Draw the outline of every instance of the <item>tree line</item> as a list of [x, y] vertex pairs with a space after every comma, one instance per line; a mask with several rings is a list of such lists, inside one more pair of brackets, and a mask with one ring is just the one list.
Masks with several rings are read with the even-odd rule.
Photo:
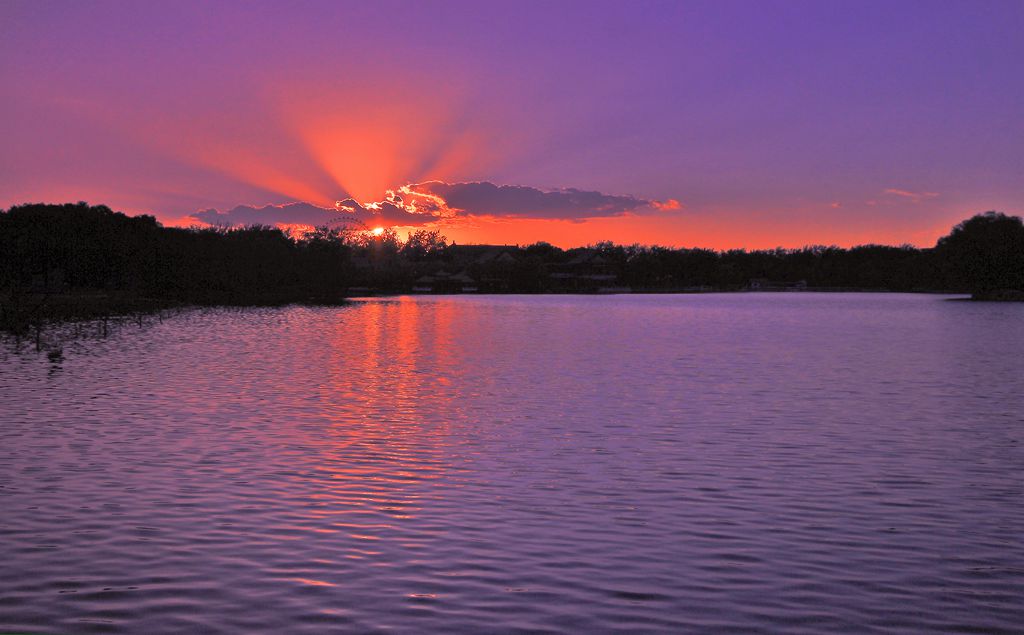
[[107, 208], [80, 204], [28, 204], [0, 211], [0, 289], [9, 302], [19, 294], [84, 291], [158, 300], [166, 303], [233, 304], [310, 301], [331, 303], [355, 291], [470, 290], [496, 292], [545, 292], [619, 290], [654, 292], [764, 288], [804, 288], [968, 292], [980, 299], [1020, 297], [1024, 292], [1024, 226], [1020, 218], [989, 211], [963, 221], [933, 247], [866, 245], [849, 248], [815, 246], [793, 249], [719, 251], [605, 243], [567, 250], [542, 242], [527, 246], [454, 245], [437, 231], [418, 230], [403, 241], [392, 229], [379, 233], [324, 227], [296, 236], [268, 226], [185, 228], [164, 227], [151, 216], [130, 217]]

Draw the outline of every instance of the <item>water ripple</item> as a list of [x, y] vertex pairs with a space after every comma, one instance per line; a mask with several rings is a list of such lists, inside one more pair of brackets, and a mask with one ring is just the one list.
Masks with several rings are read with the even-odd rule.
[[400, 298], [357, 302], [348, 307], [197, 311], [66, 346], [58, 373], [45, 357], [0, 347], [0, 631], [32, 633], [443, 632], [959, 632], [1018, 633], [1024, 611], [1024, 427], [1024, 306], [948, 302], [936, 296], [806, 294], [692, 296]]

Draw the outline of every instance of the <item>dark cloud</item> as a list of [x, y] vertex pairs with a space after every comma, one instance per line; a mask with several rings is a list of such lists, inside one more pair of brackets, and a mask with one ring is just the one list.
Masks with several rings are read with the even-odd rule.
[[341, 214], [349, 214], [371, 226], [380, 225], [403, 226], [417, 226], [438, 220], [433, 214], [403, 204], [401, 197], [392, 194], [388, 200], [377, 203], [370, 203], [363, 205], [351, 198], [339, 202], [335, 205]]
[[473, 182], [447, 183], [438, 181], [406, 185], [400, 189], [402, 193], [416, 200], [418, 195], [426, 195], [427, 201], [436, 205], [442, 203], [456, 214], [462, 213], [470, 215], [573, 220], [601, 217], [616, 216], [645, 209], [678, 209], [679, 205], [677, 201], [660, 202], [629, 196], [610, 195], [599, 192], [570, 188], [547, 191], [527, 186], [499, 185], [488, 182]]
[[255, 225], [298, 224], [315, 226], [330, 225], [346, 225], [371, 227], [383, 225], [417, 226], [437, 219], [429, 214], [411, 212], [391, 202], [386, 201], [379, 204], [373, 204], [377, 209], [368, 208], [351, 199], [338, 202], [336, 209], [322, 208], [311, 204], [299, 202], [282, 205], [269, 205], [261, 207], [242, 205], [223, 212], [215, 209], [209, 209], [193, 213], [192, 218], [207, 224], [232, 226]]
[[416, 226], [468, 216], [570, 220], [581, 221], [590, 218], [618, 216], [630, 213], [674, 211], [682, 207], [677, 200], [656, 201], [630, 196], [621, 196], [570, 188], [547, 191], [527, 186], [498, 185], [488, 182], [456, 182], [431, 181], [406, 185], [388, 193], [383, 201], [362, 204], [352, 199], [337, 202], [335, 209], [327, 209], [305, 203], [258, 207], [239, 206], [224, 212], [213, 209], [203, 210], [192, 215], [196, 220], [215, 225], [290, 224], [319, 225], [348, 223], [357, 226]]

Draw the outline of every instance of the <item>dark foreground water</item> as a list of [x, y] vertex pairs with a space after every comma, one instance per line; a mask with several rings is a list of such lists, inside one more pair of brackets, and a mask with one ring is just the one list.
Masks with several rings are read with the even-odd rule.
[[738, 295], [580, 297], [423, 297], [358, 301], [350, 307], [194, 312], [139, 327], [126, 325], [105, 340], [70, 342], [56, 364], [33, 352], [0, 352], [0, 632], [253, 633], [414, 632], [1020, 632], [1024, 621], [1024, 306], [952, 302], [932, 295], [742, 294]]

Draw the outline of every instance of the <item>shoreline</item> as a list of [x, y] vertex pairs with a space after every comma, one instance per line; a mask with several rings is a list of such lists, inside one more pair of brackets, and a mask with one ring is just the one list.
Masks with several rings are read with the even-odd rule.
[[324, 306], [343, 305], [347, 299], [343, 296], [331, 298], [269, 294], [253, 297], [232, 297], [208, 301], [180, 300], [90, 291], [59, 293], [10, 293], [0, 294], [0, 331], [14, 335], [25, 335], [46, 325], [56, 325], [105, 320], [119, 320], [151, 315], [170, 310], [186, 310], [191, 308], [284, 306], [292, 304], [303, 304], [313, 306]]
[[119, 293], [86, 292], [0, 294], [0, 332], [23, 336], [38, 328], [46, 326], [103, 320], [120, 320], [156, 314], [163, 311], [199, 308], [253, 308], [289, 306], [343, 306], [353, 298], [397, 297], [401, 296], [424, 297], [440, 296], [453, 297], [512, 296], [602, 296], [625, 295], [662, 295], [852, 293], [939, 295], [967, 296], [948, 299], [954, 301], [1006, 303], [1024, 301], [1024, 294], [1011, 294], [980, 297], [969, 292], [946, 290], [898, 290], [870, 288], [812, 287], [797, 289], [618, 290], [605, 292], [472, 292], [438, 293], [386, 290], [360, 289], [329, 297], [294, 296], [270, 294], [249, 298], [236, 297], [202, 301], [188, 301], [136, 296]]

